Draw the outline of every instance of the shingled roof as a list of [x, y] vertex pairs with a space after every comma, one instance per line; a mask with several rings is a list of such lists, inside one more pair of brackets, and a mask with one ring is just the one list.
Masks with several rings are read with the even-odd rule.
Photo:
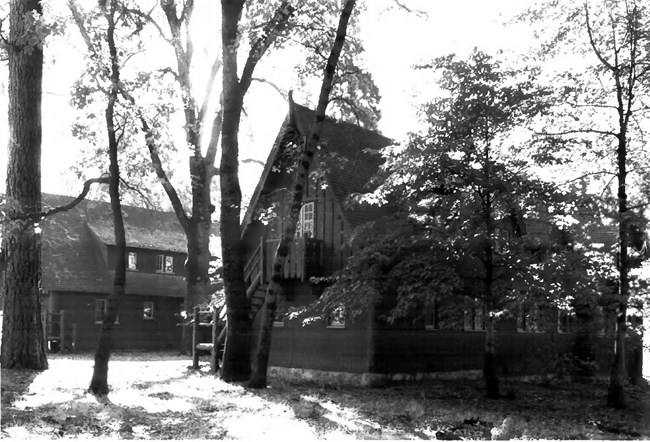
[[[322, 149], [319, 160], [325, 163], [325, 172], [324, 176], [336, 199], [341, 206], [345, 219], [352, 228], [381, 215], [387, 210], [374, 206], [364, 206], [345, 204], [349, 195], [368, 191], [367, 185], [371, 178], [378, 170], [384, 160], [377, 154], [371, 153], [391, 144], [392, 140], [372, 131], [353, 124], [326, 118], [320, 136]], [[271, 151], [244, 218], [243, 229], [252, 221], [253, 213], [268, 177], [277, 161], [285, 140], [293, 131], [304, 137], [309, 136], [315, 117], [315, 112], [309, 108], [293, 103], [288, 116], [282, 126]]]
[[[110, 203], [86, 200], [69, 211], [57, 213], [42, 222], [42, 289], [53, 290], [98, 293], [111, 293], [114, 271], [108, 270], [100, 249], [115, 244]], [[128, 206], [123, 207], [128, 246], [154, 250], [186, 253], [185, 235], [176, 218], [174, 213], [158, 211]], [[183, 297], [185, 290], [184, 276], [177, 275], [153, 274], [127, 272], [126, 293], [140, 295], [151, 294], [173, 297]], [[56, 207], [69, 203], [73, 197], [43, 194], [43, 208]]]

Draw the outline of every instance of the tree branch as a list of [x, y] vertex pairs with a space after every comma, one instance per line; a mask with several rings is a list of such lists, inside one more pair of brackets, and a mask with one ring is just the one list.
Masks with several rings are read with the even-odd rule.
[[276, 11], [273, 17], [264, 27], [262, 34], [252, 45], [245, 65], [242, 74], [240, 82], [242, 96], [246, 92], [251, 83], [254, 70], [257, 64], [264, 54], [277, 38], [286, 26], [295, 9], [287, 0], [284, 0]]
[[148, 123], [137, 106], [135, 98], [121, 87], [120, 92], [125, 99], [133, 105], [141, 124], [145, 137], [146, 145], [149, 151], [153, 167], [171, 203], [175, 213], [183, 229], [187, 232], [189, 228], [189, 218], [185, 211], [182, 203], [175, 188], [169, 179], [163, 167], [162, 162], [158, 154], [154, 135]]
[[35, 221], [40, 220], [58, 213], [70, 210], [78, 205], [82, 201], [83, 201], [90, 190], [90, 186], [93, 184], [110, 184], [110, 177], [107, 173], [101, 176], [102, 177], [90, 179], [84, 182], [82, 192], [72, 201], [68, 204], [51, 209], [47, 211], [35, 212], [31, 212], [26, 214], [16, 215], [10, 215], [9, 218], [14, 221], [21, 220], [28, 220]]

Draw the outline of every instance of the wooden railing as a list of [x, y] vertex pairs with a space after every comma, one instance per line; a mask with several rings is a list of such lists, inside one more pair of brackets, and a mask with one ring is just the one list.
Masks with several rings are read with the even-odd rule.
[[264, 251], [264, 242], [263, 238], [260, 238], [260, 242], [245, 266], [244, 271], [244, 278], [247, 288], [254, 291], [257, 286], [265, 280], [264, 270], [265, 272], [264, 260], [265, 256]]
[[[312, 238], [294, 238], [290, 246], [288, 255], [283, 270], [283, 279], [299, 279], [304, 281], [310, 276], [314, 276], [316, 269], [320, 267], [322, 243], [323, 242]], [[266, 274], [268, 278], [272, 273], [272, 266], [275, 253], [280, 241], [279, 239], [265, 240], [265, 252]]]
[[[310, 276], [321, 276], [323, 242], [312, 238], [293, 238], [283, 270], [283, 279], [299, 279], [303, 281]], [[253, 291], [260, 284], [268, 282], [272, 273], [273, 262], [280, 239], [272, 239], [266, 240], [262, 238], [245, 267], [244, 276], [248, 290]]]

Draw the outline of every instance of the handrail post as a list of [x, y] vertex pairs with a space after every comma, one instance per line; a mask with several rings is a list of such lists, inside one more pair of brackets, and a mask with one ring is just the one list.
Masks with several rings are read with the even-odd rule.
[[216, 331], [218, 322], [218, 311], [215, 306], [212, 313], [212, 327], [211, 340], [212, 344], [211, 359], [210, 363], [211, 367], [211, 373], [214, 374], [218, 371], [218, 352], [217, 339], [218, 335]]

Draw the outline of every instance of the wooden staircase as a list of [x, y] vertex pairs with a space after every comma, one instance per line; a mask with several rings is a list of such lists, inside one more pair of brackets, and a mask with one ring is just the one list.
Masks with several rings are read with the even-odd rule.
[[268, 285], [266, 279], [266, 271], [264, 239], [262, 236], [258, 247], [256, 248], [244, 269], [244, 279], [247, 285], [247, 289], [246, 293], [249, 304], [249, 318], [252, 320], [261, 309], [265, 302], [266, 289]]

